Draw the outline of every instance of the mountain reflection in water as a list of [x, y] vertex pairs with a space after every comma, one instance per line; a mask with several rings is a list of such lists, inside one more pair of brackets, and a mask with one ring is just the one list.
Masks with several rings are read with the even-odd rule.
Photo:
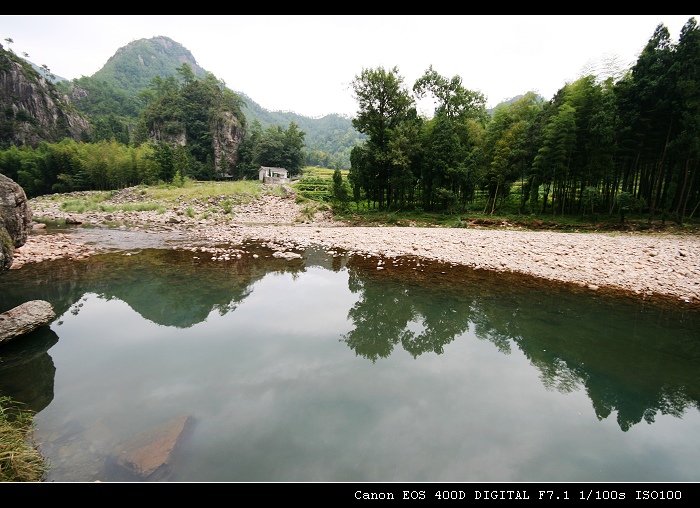
[[[700, 312], [607, 296], [515, 275], [473, 271], [464, 267], [408, 259], [386, 260], [378, 267], [377, 259], [306, 250], [301, 259], [276, 259], [266, 247], [252, 243], [241, 246], [241, 258], [213, 262], [209, 253], [173, 249], [99, 255], [86, 260], [47, 262], [0, 276], [0, 312], [33, 298], [50, 301], [58, 317], [51, 325], [0, 349], [0, 395], [9, 395], [37, 411], [37, 433], [54, 454], [51, 480], [102, 480], [114, 446], [142, 428], [158, 424], [184, 410], [198, 421], [169, 480], [183, 481], [697, 481], [700, 459], [678, 453], [656, 420], [670, 415], [679, 443], [694, 450], [700, 442]], [[557, 436], [541, 423], [555, 427], [580, 458], [549, 455], [526, 444]], [[70, 439], [84, 449], [71, 468], [64, 456]], [[454, 439], [461, 440], [468, 455], [455, 456]], [[652, 425], [649, 432], [630, 432], [642, 421]], [[655, 458], [640, 466], [638, 454], [653, 454]], [[376, 440], [381, 441], [382, 459], [374, 457]], [[615, 418], [617, 434], [602, 424]], [[406, 458], [408, 438], [416, 459]], [[538, 382], [529, 382], [533, 367]]]

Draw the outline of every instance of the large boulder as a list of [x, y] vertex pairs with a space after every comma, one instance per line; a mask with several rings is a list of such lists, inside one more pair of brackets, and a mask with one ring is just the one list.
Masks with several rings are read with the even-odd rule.
[[10, 268], [13, 260], [14, 250], [25, 244], [31, 227], [32, 215], [25, 192], [16, 182], [0, 173], [0, 274]]
[[0, 345], [21, 335], [27, 334], [48, 323], [53, 320], [56, 316], [51, 304], [42, 300], [31, 300], [1, 314], [0, 315]]

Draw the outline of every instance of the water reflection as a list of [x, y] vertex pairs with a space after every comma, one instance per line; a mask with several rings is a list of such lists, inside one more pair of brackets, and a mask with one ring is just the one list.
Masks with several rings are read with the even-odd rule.
[[[513, 346], [519, 348], [536, 368], [545, 387], [565, 394], [584, 387], [600, 420], [616, 412], [618, 425], [624, 431], [643, 420], [653, 424], [656, 413], [680, 416], [689, 409], [700, 407], [700, 330], [697, 311], [663, 310], [655, 305], [634, 303], [606, 298], [582, 297], [561, 286], [542, 287], [534, 280], [527, 283], [512, 275], [474, 274], [463, 268], [444, 265], [424, 266], [419, 277], [404, 268], [378, 271], [367, 266], [350, 262], [350, 289], [360, 296], [349, 314], [355, 326], [343, 339], [358, 355], [374, 361], [389, 356], [398, 343], [414, 357], [427, 352], [442, 354], [446, 345], [471, 328], [478, 339], [491, 341], [503, 354], [509, 354]], [[415, 331], [416, 323], [422, 330]]]
[[[240, 258], [214, 262], [206, 252], [148, 249], [128, 255], [110, 253], [79, 262], [57, 261], [7, 273], [0, 277], [0, 312], [33, 298], [51, 301], [59, 318], [50, 326], [0, 348], [0, 391], [39, 410], [47, 448], [58, 456], [69, 439], [83, 450], [99, 450], [84, 458], [85, 468], [100, 471], [105, 463], [113, 463], [113, 449], [132, 433], [180, 416], [183, 410], [196, 416], [197, 425], [185, 452], [197, 458], [173, 472], [172, 480], [433, 480], [478, 479], [551, 480], [544, 467], [526, 472], [525, 460], [501, 455], [507, 433], [541, 434], [542, 422], [531, 422], [533, 409], [555, 424], [568, 403], [539, 394], [524, 380], [533, 366], [544, 392], [588, 397], [588, 412], [601, 423], [614, 416], [617, 428], [628, 433], [639, 422], [654, 423], [667, 414], [679, 420], [700, 405], [700, 313], [605, 296], [507, 274], [495, 274], [412, 259], [386, 260], [377, 270], [377, 259], [331, 255], [309, 248], [302, 259], [276, 259], [267, 247], [253, 243], [242, 246]], [[415, 439], [430, 426], [440, 425], [444, 438], [470, 429], [479, 444], [467, 438], [473, 459], [451, 457], [455, 450], [432, 434], [422, 448], [408, 437]], [[599, 445], [584, 441], [602, 430], [579, 428], [585, 448], [627, 456], [623, 443]], [[486, 446], [507, 462], [480, 470], [474, 447]], [[595, 473], [553, 465], [549, 474], [582, 481], [595, 477]], [[372, 427], [397, 419], [391, 426], [404, 429], [396, 437]], [[429, 472], [442, 452], [451, 472]], [[407, 449], [421, 450], [420, 464], [404, 464]], [[519, 466], [509, 471], [510, 478], [494, 477], [504, 464], [514, 460]], [[631, 458], [619, 467], [633, 480], [646, 480], [629, 465]], [[671, 476], [690, 464], [665, 465]], [[59, 467], [53, 479], [76, 479]], [[368, 436], [381, 437], [382, 446], [372, 450]], [[366, 461], [382, 448], [384, 455], [371, 466]], [[684, 439], [692, 443], [700, 439], [692, 430]], [[144, 408], [136, 419], [130, 404]], [[230, 464], [228, 455], [240, 457], [242, 463]], [[508, 416], [493, 411], [502, 404]], [[399, 418], [410, 407], [410, 420]], [[487, 439], [496, 429], [504, 435]], [[437, 424], [428, 414], [443, 416]], [[657, 469], [651, 479], [662, 479]]]
[[36, 412], [40, 411], [49, 405], [53, 398], [55, 367], [48, 351], [58, 341], [58, 337], [54, 331], [45, 325], [21, 340], [12, 341], [0, 347], [0, 395], [7, 396], [24, 404], [26, 409]]

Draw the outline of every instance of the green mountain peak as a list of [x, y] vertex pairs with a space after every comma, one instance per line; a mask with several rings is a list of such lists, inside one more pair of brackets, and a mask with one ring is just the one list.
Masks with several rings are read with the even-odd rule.
[[178, 77], [176, 69], [187, 62], [196, 76], [204, 77], [206, 73], [197, 63], [192, 53], [179, 43], [165, 36], [157, 36], [147, 39], [135, 40], [118, 49], [102, 68], [94, 74], [93, 78], [103, 80], [116, 86], [128, 94], [135, 95], [148, 87], [152, 79], [158, 76], [165, 78], [172, 76]]

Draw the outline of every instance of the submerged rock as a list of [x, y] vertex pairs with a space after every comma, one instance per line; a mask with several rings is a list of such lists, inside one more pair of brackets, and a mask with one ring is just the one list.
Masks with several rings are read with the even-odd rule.
[[192, 418], [186, 415], [181, 415], [161, 425], [150, 429], [132, 438], [122, 445], [112, 467], [117, 469], [116, 474], [127, 478], [145, 481], [165, 481], [171, 472], [177, 446], [191, 422]]

